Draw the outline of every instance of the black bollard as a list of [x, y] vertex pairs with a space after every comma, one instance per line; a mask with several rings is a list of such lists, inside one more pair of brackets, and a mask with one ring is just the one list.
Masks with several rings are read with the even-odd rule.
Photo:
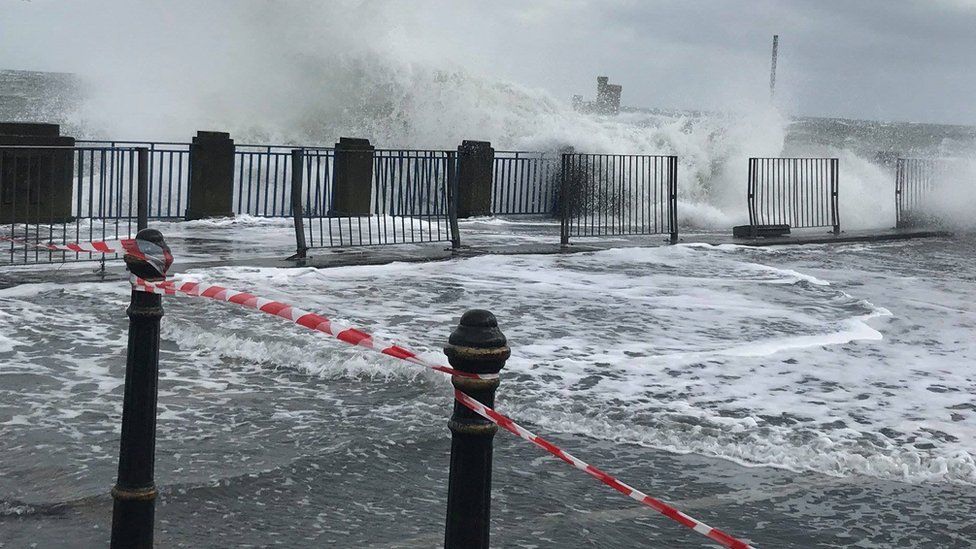
[[[111, 541], [112, 549], [133, 548], [151, 548], [153, 544], [154, 510], [156, 495], [154, 480], [154, 456], [156, 428], [160, 323], [163, 312], [160, 295], [133, 290], [127, 314], [130, 318], [117, 484], [111, 490], [114, 501]], [[149, 281], [165, 279], [163, 272], [151, 262], [126, 254], [124, 260], [130, 272]], [[145, 229], [138, 232], [136, 239], [149, 242], [168, 252], [163, 236], [155, 229]]]
[[[452, 439], [445, 541], [445, 549], [487, 549], [489, 545], [491, 484], [493, 439], [498, 428], [495, 424], [481, 417], [456, 400], [449, 426], [452, 433]], [[497, 374], [504, 366], [510, 355], [510, 350], [493, 314], [484, 310], [470, 310], [463, 315], [458, 326], [450, 336], [448, 345], [444, 350], [452, 367], [463, 372], [483, 374]], [[454, 387], [489, 407], [494, 407], [494, 396], [500, 380], [467, 378], [455, 376], [452, 380]]]

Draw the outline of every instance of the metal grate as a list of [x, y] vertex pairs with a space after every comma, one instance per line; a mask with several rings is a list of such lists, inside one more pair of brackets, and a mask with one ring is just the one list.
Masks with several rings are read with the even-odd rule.
[[561, 170], [561, 183], [562, 243], [567, 244], [570, 237], [587, 237], [668, 234], [672, 242], [677, 242], [677, 156], [590, 154], [570, 153], [562, 155]]
[[119, 256], [50, 250], [44, 245], [113, 240], [129, 237], [146, 225], [148, 216], [149, 165], [150, 151], [145, 148], [111, 147], [0, 147], [0, 247], [5, 253], [0, 254], [0, 262], [8, 264], [55, 263], [74, 261], [113, 259]]
[[335, 247], [366, 246], [457, 241], [455, 196], [456, 174], [456, 153], [449, 151], [419, 150], [376, 150], [373, 159], [369, 210], [361, 215], [347, 215], [333, 210], [336, 187], [335, 152], [330, 150], [301, 151], [303, 170], [299, 192], [292, 194], [302, 204], [300, 216], [295, 219], [302, 227], [296, 227], [305, 237], [299, 236], [299, 249]]
[[838, 158], [750, 158], [748, 168], [748, 203], [751, 226], [776, 225], [788, 225], [792, 228], [832, 227], [835, 234], [840, 232], [838, 204]]
[[554, 215], [558, 212], [559, 164], [559, 155], [552, 153], [516, 151], [496, 151], [494, 158], [492, 196], [492, 214], [497, 215]]

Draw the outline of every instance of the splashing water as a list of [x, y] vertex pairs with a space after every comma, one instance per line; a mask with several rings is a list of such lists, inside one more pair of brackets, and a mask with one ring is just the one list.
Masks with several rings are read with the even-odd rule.
[[[228, 130], [238, 142], [328, 144], [343, 136], [367, 137], [380, 147], [453, 148], [463, 139], [490, 140], [497, 149], [554, 150], [569, 144], [581, 152], [609, 153], [672, 154], [679, 155], [679, 223], [686, 229], [722, 229], [745, 221], [746, 159], [756, 156], [807, 155], [841, 157], [841, 224], [846, 228], [891, 227], [894, 223], [893, 175], [867, 159], [879, 150], [874, 143], [850, 142], [850, 135], [890, 134], [889, 129], [848, 121], [843, 124], [811, 123], [798, 130], [787, 114], [771, 106], [766, 95], [722, 100], [730, 114], [664, 115], [628, 112], [614, 118], [575, 113], [564, 98], [489, 74], [490, 61], [466, 59], [446, 31], [428, 31], [430, 24], [388, 2], [339, 2], [318, 6], [217, 2], [178, 6], [126, 5], [103, 11], [69, 7], [92, 31], [71, 48], [89, 54], [71, 61], [71, 69], [88, 80], [88, 98], [73, 115], [74, 125], [92, 137], [187, 140], [198, 129]], [[131, 23], [157, 20], [181, 31], [179, 41], [168, 31]], [[478, 17], [476, 8], [458, 8], [460, 17]], [[898, 143], [901, 150], [915, 150], [917, 143]], [[718, 84], [714, 95], [724, 96]]]

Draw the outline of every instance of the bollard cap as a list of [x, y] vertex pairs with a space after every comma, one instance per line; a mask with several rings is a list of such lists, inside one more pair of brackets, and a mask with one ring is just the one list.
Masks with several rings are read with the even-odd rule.
[[498, 328], [497, 321], [493, 314], [485, 310], [470, 310], [463, 315], [458, 326], [452, 333], [449, 339], [449, 345], [443, 349], [452, 367], [462, 371], [483, 374], [494, 374], [499, 372], [503, 367], [510, 354], [506, 338]]
[[165, 279], [166, 272], [173, 262], [173, 256], [161, 233], [155, 229], [144, 229], [137, 233], [133, 246], [124, 246], [126, 252], [123, 258], [130, 272], [136, 276], [151, 281]]
[[450, 336], [449, 341], [450, 345], [478, 348], [489, 348], [506, 347], [507, 339], [498, 327], [497, 319], [490, 311], [478, 309], [466, 311], [462, 316], [458, 326]]

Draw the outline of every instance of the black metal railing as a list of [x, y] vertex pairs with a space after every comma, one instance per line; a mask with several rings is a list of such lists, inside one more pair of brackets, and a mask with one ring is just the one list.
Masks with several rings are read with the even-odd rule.
[[294, 147], [279, 146], [239, 145], [235, 148], [234, 194], [233, 201], [235, 213], [263, 217], [287, 217], [292, 215], [290, 194], [291, 178], [291, 152]]
[[[226, 171], [226, 206], [204, 203], [204, 215], [209, 211], [294, 219], [300, 234], [298, 248], [333, 247], [442, 242], [459, 246], [458, 208], [462, 160], [456, 151], [368, 149], [343, 151], [341, 162], [333, 148], [237, 144], [233, 150], [234, 172]], [[561, 238], [565, 243], [571, 237], [666, 234], [677, 240], [677, 165], [675, 157], [646, 155], [566, 154], [502, 150], [489, 160], [493, 175], [490, 179], [470, 179], [469, 185], [485, 185], [482, 192], [491, 194], [491, 212], [497, 215], [551, 215], [562, 218]], [[83, 141], [81, 146], [71, 148], [73, 177], [72, 213], [56, 220], [31, 218], [29, 228], [12, 221], [5, 242], [26, 257], [23, 246], [10, 244], [32, 234], [35, 260], [51, 251], [35, 247], [39, 241], [64, 242], [104, 240], [130, 235], [138, 204], [126, 185], [133, 185], [131, 155], [143, 150], [146, 185], [142, 212], [147, 219], [180, 219], [189, 215], [193, 165], [208, 160], [189, 143], [137, 141]], [[339, 191], [353, 194], [336, 204], [335, 199]]]
[[[263, 217], [288, 217], [292, 215], [290, 199], [290, 152], [298, 146], [292, 145], [270, 145], [236, 144], [235, 149], [235, 160], [232, 204], [234, 213]], [[149, 149], [149, 217], [156, 219], [183, 219], [186, 214], [191, 177], [190, 143], [176, 142], [129, 141], [98, 141], [89, 140], [77, 142], [85, 145], [115, 147], [145, 147]], [[309, 150], [317, 147], [302, 147]]]
[[75, 143], [83, 147], [132, 148], [148, 148], [148, 198], [149, 217], [153, 219], [181, 219], [185, 217], [190, 178], [190, 143], [176, 142], [85, 140], [79, 140]]
[[457, 241], [455, 192], [456, 178], [456, 153], [452, 151], [420, 150], [375, 150], [369, 184], [368, 206], [353, 214], [336, 205], [337, 180], [335, 151], [330, 149], [303, 150], [303, 175], [299, 178], [302, 188], [291, 193], [301, 204], [300, 216], [296, 217], [300, 254], [304, 249], [315, 248], [443, 242]]
[[592, 154], [571, 153], [562, 155], [561, 168], [561, 195], [562, 243], [567, 245], [570, 237], [589, 237], [668, 234], [671, 242], [677, 242], [678, 235], [677, 216], [677, 156]]
[[838, 197], [838, 158], [750, 158], [748, 166], [748, 204], [750, 223], [753, 227], [772, 225], [787, 225], [792, 228], [832, 227], [835, 234], [840, 232]]
[[559, 170], [559, 155], [554, 153], [515, 151], [495, 151], [493, 163], [492, 199], [492, 214], [497, 215], [555, 215], [558, 210]]
[[896, 201], [896, 226], [902, 228], [941, 224], [938, 200], [950, 200], [948, 189], [954, 182], [966, 185], [976, 185], [976, 161], [957, 158], [897, 158], [896, 165], [895, 197]]
[[0, 228], [0, 264], [54, 263], [91, 260], [115, 259], [118, 255], [48, 249], [47, 245], [114, 240], [129, 237], [148, 222], [149, 149], [145, 148], [119, 147], [5, 147], [0, 147]]

